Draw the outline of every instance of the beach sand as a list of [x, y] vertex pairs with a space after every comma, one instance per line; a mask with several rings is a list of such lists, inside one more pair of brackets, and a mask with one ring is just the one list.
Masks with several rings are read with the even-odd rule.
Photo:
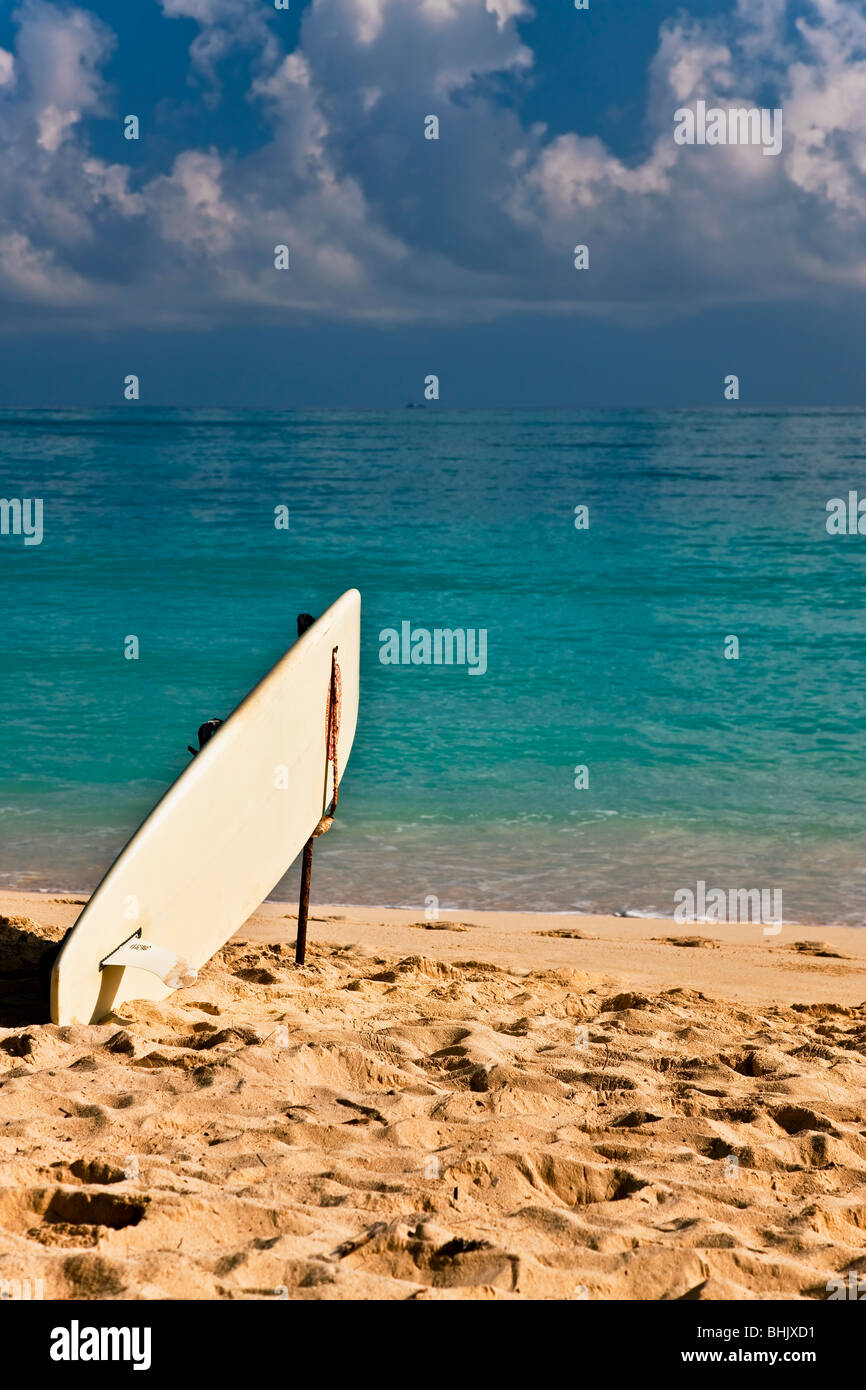
[[406, 1299], [824, 1299], [829, 1279], [866, 1268], [866, 933], [850, 928], [787, 927], [773, 938], [750, 926], [680, 927], [670, 921], [491, 913], [449, 914], [430, 924], [417, 912], [344, 907], [314, 908], [306, 968], [293, 968], [294, 907], [268, 902], [203, 970], [196, 985], [161, 1004], [133, 1003], [98, 1026], [53, 1027], [32, 981], [37, 954], [76, 919], [80, 899], [0, 893], [0, 1280], [42, 1280], [45, 1298]]

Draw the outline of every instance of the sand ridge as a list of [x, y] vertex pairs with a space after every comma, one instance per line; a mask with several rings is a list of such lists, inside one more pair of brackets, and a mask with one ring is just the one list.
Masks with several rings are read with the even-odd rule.
[[[536, 952], [595, 950], [598, 941], [524, 934], [515, 961], [487, 959], [472, 915], [461, 914], [464, 933], [425, 932], [410, 913], [400, 925], [416, 946], [411, 953], [381, 949], [367, 908], [363, 936], [350, 909], [317, 909], [307, 966], [294, 968], [290, 914], [274, 903], [206, 966], [196, 985], [160, 1004], [134, 1003], [96, 1027], [55, 1027], [36, 1018], [31, 966], [46, 939], [55, 939], [79, 906], [29, 899], [30, 912], [0, 918], [0, 1279], [42, 1278], [46, 1298], [625, 1299], [826, 1298], [828, 1280], [853, 1269], [866, 1274], [866, 1006], [862, 1003], [735, 1001], [683, 984], [627, 990], [574, 964], [550, 964]], [[663, 942], [674, 979], [684, 961], [724, 956], [727, 943], [703, 951]], [[814, 957], [787, 950], [810, 971], [845, 967], [839, 956]]]

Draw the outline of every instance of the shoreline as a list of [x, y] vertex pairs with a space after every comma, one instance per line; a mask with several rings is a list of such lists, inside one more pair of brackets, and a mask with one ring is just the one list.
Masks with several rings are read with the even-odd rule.
[[[748, 924], [677, 923], [670, 919], [570, 913], [441, 910], [437, 921], [427, 922], [422, 909], [373, 907], [342, 904], [312, 904], [308, 939], [398, 957], [419, 953], [445, 962], [479, 956], [506, 969], [573, 967], [621, 988], [692, 988], [738, 1001], [854, 1005], [866, 1001], [866, 930], [857, 927], [786, 925], [777, 936], [764, 936], [760, 926]], [[30, 916], [65, 931], [77, 919], [87, 895], [0, 891], [0, 917]], [[231, 944], [245, 941], [265, 946], [293, 939], [297, 904], [266, 900], [236, 933]]]
[[[677, 920], [674, 909], [667, 916], [649, 908], [626, 908], [621, 910], [561, 908], [503, 907], [474, 908], [469, 906], [439, 907], [439, 917], [464, 918], [471, 916], [514, 918], [536, 916], [598, 921], [623, 921], [667, 923], [679, 929], [726, 928], [741, 925], [759, 935], [762, 923], [716, 922], [706, 917], [697, 917], [686, 923]], [[29, 899], [33, 902], [69, 898], [87, 900], [98, 890], [99, 882], [92, 889], [11, 886], [0, 882], [0, 904], [4, 897]], [[336, 902], [320, 905], [331, 910], [361, 914], [392, 913], [408, 913], [419, 919], [426, 914], [425, 903]], [[849, 921], [827, 920], [823, 927], [818, 921], [781, 918], [782, 932], [847, 930], [858, 931], [861, 927]], [[257, 912], [270, 906], [292, 906], [295, 898], [266, 898]], [[862, 928], [866, 931], [866, 913], [862, 920]]]

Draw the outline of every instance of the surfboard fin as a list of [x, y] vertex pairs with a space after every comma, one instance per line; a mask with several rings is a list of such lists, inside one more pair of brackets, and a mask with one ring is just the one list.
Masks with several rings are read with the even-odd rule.
[[166, 948], [157, 944], [141, 941], [141, 929], [126, 940], [100, 962], [100, 970], [110, 966], [129, 966], [155, 974], [171, 989], [186, 988], [197, 982], [198, 972], [188, 962]]

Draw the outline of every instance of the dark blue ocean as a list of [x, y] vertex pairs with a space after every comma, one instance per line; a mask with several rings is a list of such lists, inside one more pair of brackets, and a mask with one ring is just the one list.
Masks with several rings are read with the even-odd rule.
[[[312, 896], [319, 901], [419, 905], [434, 894], [443, 907], [672, 912], [679, 887], [782, 888], [786, 921], [861, 923], [866, 882], [866, 535], [828, 535], [826, 502], [866, 483], [866, 414], [848, 411], [528, 413], [439, 411], [242, 413], [154, 411], [131, 405], [121, 411], [0, 412], [0, 496], [43, 498], [43, 543], [0, 535], [2, 610], [0, 754], [0, 884], [76, 891], [93, 887], [132, 831], [187, 762], [198, 723], [230, 710], [294, 639], [297, 612], [319, 612], [350, 585], [363, 593], [362, 697], [356, 745], [342, 784], [339, 821], [317, 850]], [[487, 668], [380, 663], [380, 631], [409, 621], [413, 628], [486, 629]], [[274, 528], [274, 508], [289, 507], [289, 530]], [[589, 507], [589, 529], [575, 529], [575, 506]], [[139, 638], [139, 660], [124, 658], [127, 636]], [[275, 896], [296, 892], [297, 864]], [[739, 638], [739, 659], [725, 659], [727, 637]], [[588, 788], [575, 788], [577, 766], [588, 768]]]

